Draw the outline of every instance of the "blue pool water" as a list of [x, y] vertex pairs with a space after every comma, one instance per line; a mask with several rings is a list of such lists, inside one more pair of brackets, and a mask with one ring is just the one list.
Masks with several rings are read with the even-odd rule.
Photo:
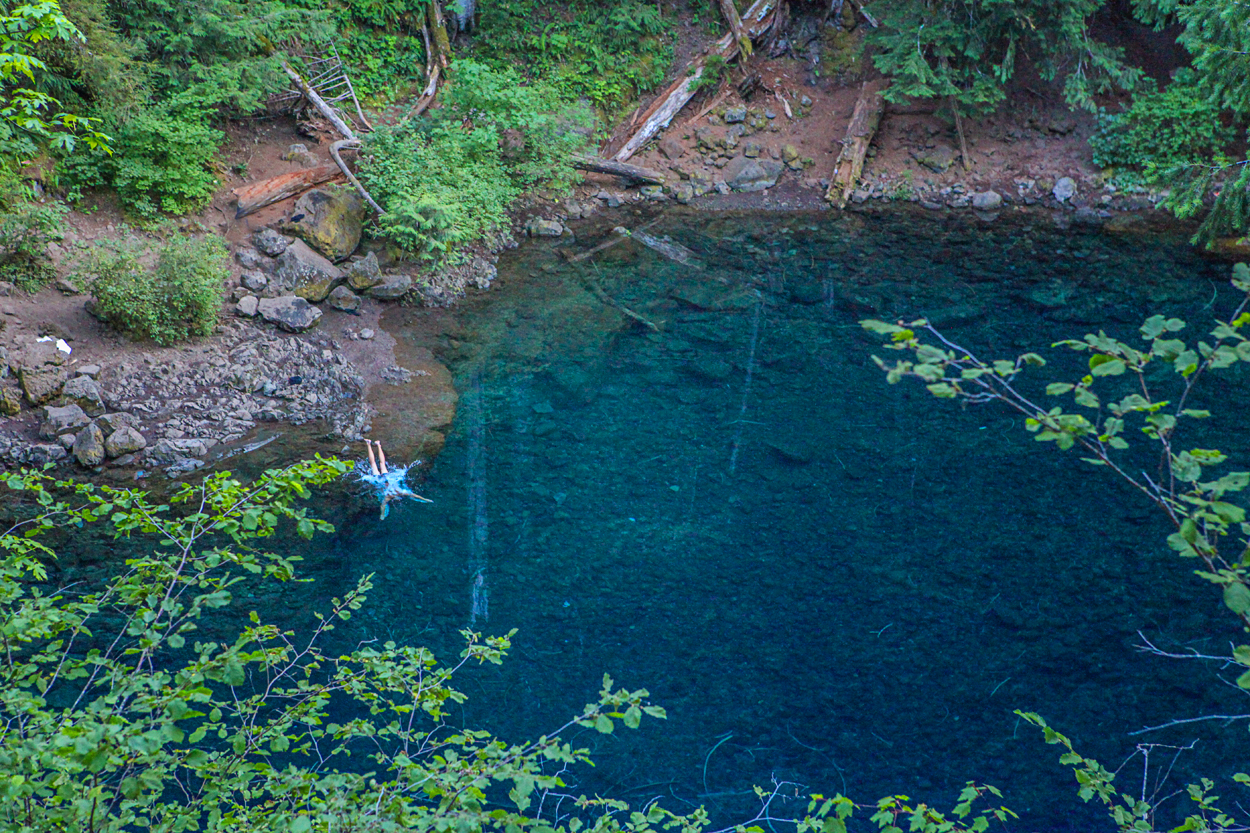
[[[691, 249], [698, 262], [679, 264], [632, 240], [575, 264], [560, 257], [607, 239], [608, 228], [585, 227], [577, 240], [526, 244], [505, 258], [498, 287], [449, 314], [407, 310], [390, 322], [413, 344], [430, 348], [453, 369], [462, 399], [442, 456], [414, 482], [433, 505], [397, 505], [383, 524], [367, 499], [327, 508], [341, 530], [309, 557], [316, 601], [370, 571], [380, 578], [367, 609], [338, 634], [347, 645], [366, 638], [425, 644], [451, 659], [462, 627], [518, 634], [505, 665], [467, 671], [458, 681], [470, 699], [455, 719], [518, 739], [550, 731], [596, 695], [604, 672], [668, 708], [668, 720], [609, 736], [581, 733], [599, 767], [570, 774], [571, 789], [686, 809], [702, 804], [726, 825], [754, 814], [752, 786], [793, 781], [786, 794], [842, 791], [864, 802], [898, 792], [948, 808], [967, 779], [998, 785], [1026, 831], [1110, 829], [1103, 816], [1076, 799], [1072, 775], [1013, 710], [1036, 710], [1113, 770], [1143, 742], [1199, 745], [1177, 759], [1166, 793], [1200, 773], [1225, 779], [1244, 756], [1244, 728], [1205, 723], [1135, 737], [1128, 732], [1168, 720], [1241, 708], [1215, 669], [1138, 652], [1139, 630], [1160, 645], [1219, 653], [1238, 635], [1216, 592], [1165, 550], [1166, 529], [1149, 507], [1109, 477], [1034, 441], [1011, 413], [934, 401], [919, 385], [888, 386], [869, 357], [882, 349], [856, 323], [860, 318], [929, 315], [951, 336], [987, 355], [1013, 355], [1103, 327], [1127, 339], [1156, 310], [1204, 325], [1228, 304], [1227, 265], [1201, 260], [1178, 235], [1133, 228], [1119, 234], [1056, 227], [1047, 216], [982, 221], [894, 211], [877, 215], [672, 213], [648, 229]], [[1204, 390], [1215, 416], [1205, 441], [1247, 459], [1245, 372], [1236, 369]], [[1140, 766], [1128, 764], [1124, 787], [1140, 790]], [[629, 318], [607, 298], [658, 325], [655, 332]], [[1077, 372], [1061, 359], [1045, 373]]]

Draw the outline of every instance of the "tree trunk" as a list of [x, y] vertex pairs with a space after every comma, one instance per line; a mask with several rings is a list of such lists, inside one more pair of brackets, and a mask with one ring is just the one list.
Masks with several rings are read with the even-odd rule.
[[436, 54], [439, 62], [444, 70], [451, 64], [451, 48], [449, 39], [438, 0], [429, 0], [427, 5], [428, 21]]
[[[670, 123], [673, 117], [693, 98], [697, 91], [697, 84], [703, 73], [707, 56], [702, 56], [692, 61], [676, 82], [658, 96], [644, 114], [642, 125], [613, 157], [616, 161], [625, 162], [655, 134]], [[766, 34], [773, 23], [778, 5], [784, 0], [756, 0], [742, 16], [745, 32], [753, 41]], [[732, 32], [715, 43], [708, 54], [715, 54], [731, 61], [739, 52], [737, 41]]]
[[866, 154], [879, 125], [885, 104], [883, 93], [890, 83], [885, 78], [864, 83], [857, 101], [831, 177], [825, 199], [841, 208], [845, 207], [861, 175]]
[[288, 173], [257, 182], [244, 185], [232, 190], [232, 194], [238, 201], [235, 218], [241, 218], [263, 207], [297, 195], [315, 186], [338, 178], [341, 174], [340, 168], [333, 165], [325, 165]]
[[356, 138], [352, 130], [322, 98], [284, 59], [282, 65], [284, 70], [295, 83], [305, 97], [334, 127], [345, 139], [353, 140]]
[[571, 159], [572, 166], [576, 169], [614, 175], [627, 179], [636, 184], [649, 185], [661, 185], [666, 181], [663, 174], [650, 169], [615, 161], [601, 159], [596, 157], [576, 156]]
[[738, 44], [740, 52], [743, 57], [750, 57], [752, 50], [751, 39], [747, 34], [740, 15], [736, 7], [735, 0], [719, 0], [719, 5], [733, 35]]
[[961, 164], [965, 172], [971, 172], [971, 162], [969, 157], [964, 129], [962, 116], [959, 109], [959, 104], [957, 100], [953, 95], [948, 98], [948, 104], [952, 111], [954, 118], [958, 138], [960, 144]]

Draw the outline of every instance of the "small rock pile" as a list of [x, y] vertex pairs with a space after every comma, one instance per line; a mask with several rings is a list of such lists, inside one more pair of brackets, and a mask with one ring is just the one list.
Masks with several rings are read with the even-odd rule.
[[252, 238], [253, 247], [240, 247], [234, 254], [242, 270], [236, 295], [235, 313], [246, 318], [259, 317], [287, 332], [300, 333], [315, 325], [323, 313], [314, 305], [328, 301], [333, 308], [355, 312], [363, 294], [379, 300], [400, 300], [414, 287], [412, 276], [399, 272], [383, 272], [374, 252], [341, 268], [337, 263], [349, 257], [359, 245], [365, 208], [359, 197], [349, 190], [315, 189], [302, 196], [293, 209], [292, 220], [282, 226], [295, 240], [269, 228], [258, 231]]
[[[224, 337], [209, 344], [183, 348], [175, 360], [147, 354], [140, 363], [122, 363], [105, 368], [84, 364], [70, 378], [61, 351], [48, 351], [43, 343], [29, 346], [11, 359], [25, 395], [30, 404], [43, 404], [36, 412], [38, 441], [31, 443], [13, 427], [0, 433], [0, 457], [7, 463], [29, 466], [72, 458], [84, 466], [95, 467], [111, 460], [117, 465], [140, 465], [162, 468], [173, 476], [199, 468], [212, 447], [240, 440], [259, 423], [282, 421], [298, 425], [316, 419], [326, 420], [333, 434], [355, 441], [368, 424], [372, 410], [363, 402], [364, 379], [341, 355], [338, 344], [321, 335], [285, 336], [238, 320], [225, 326]], [[14, 398], [15, 413], [20, 412], [20, 393], [5, 380], [0, 389], [0, 404]]]

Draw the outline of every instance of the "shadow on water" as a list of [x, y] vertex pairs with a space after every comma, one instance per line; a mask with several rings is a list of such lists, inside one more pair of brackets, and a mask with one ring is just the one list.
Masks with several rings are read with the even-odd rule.
[[[1142, 741], [1200, 744], [1178, 761], [1170, 783], [1231, 773], [1243, 731], [1205, 723], [1136, 738], [1127, 732], [1172, 718], [1220, 712], [1234, 695], [1209, 670], [1136, 652], [1138, 629], [1165, 643], [1219, 653], [1237, 634], [1216, 593], [1166, 552], [1163, 526], [1141, 501], [1069, 455], [1038, 445], [1011, 414], [934, 402], [918, 385], [887, 386], [869, 357], [881, 347], [855, 324], [859, 318], [928, 315], [949, 334], [986, 354], [1013, 354], [1102, 327], [1128, 338], [1145, 315], [1160, 310], [1203, 325], [1221, 308], [1228, 267], [1197, 259], [1178, 235], [1057, 232], [1047, 219], [977, 223], [897, 213], [883, 215], [673, 214], [651, 229], [691, 248], [708, 267], [676, 264], [631, 241], [579, 264], [565, 263], [550, 244], [525, 245], [501, 264], [499, 289], [466, 304], [441, 336], [410, 331], [452, 367], [462, 398], [455, 427], [420, 491], [436, 503], [401, 506], [382, 524], [362, 497], [335, 509], [341, 533], [308, 555], [317, 593], [328, 597], [367, 571], [380, 576], [368, 608], [337, 633], [346, 645], [365, 638], [427, 644], [449, 659], [460, 627], [519, 632], [506, 664], [465, 673], [458, 682], [471, 698], [457, 718], [515, 740], [549, 731], [595, 695], [605, 671], [627, 687], [646, 686], [670, 717], [633, 732], [575, 737], [594, 749], [597, 769], [576, 773], [571, 791], [617, 795], [640, 804], [658, 796], [675, 811], [703, 804], [727, 824], [754, 812], [752, 785], [792, 780], [800, 793], [844, 791], [863, 801], [898, 791], [947, 809], [966, 779], [1001, 785], [1027, 830], [1086, 830], [1107, 822], [1075, 797], [1072, 776], [1013, 709], [1038, 711], [1112, 769]], [[1238, 369], [1215, 407], [1221, 447], [1246, 460], [1247, 436], [1230, 430], [1246, 399]], [[605, 294], [661, 326], [652, 333], [602, 301]]]

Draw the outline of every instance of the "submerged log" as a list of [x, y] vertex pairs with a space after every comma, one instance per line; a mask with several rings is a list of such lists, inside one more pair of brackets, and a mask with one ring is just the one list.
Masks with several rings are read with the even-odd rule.
[[243, 217], [263, 207], [297, 195], [320, 184], [337, 179], [343, 174], [336, 165], [325, 165], [292, 172], [234, 188], [231, 193], [238, 200], [235, 219]]
[[[643, 115], [641, 127], [631, 136], [613, 158], [619, 162], [625, 162], [661, 129], [669, 124], [673, 118], [695, 95], [709, 56], [717, 55], [728, 61], [739, 54], [740, 48], [734, 33], [730, 32], [714, 44], [707, 55], [695, 59], [669, 88], [659, 95]], [[785, 0], [757, 0], [741, 15], [745, 32], [750, 39], [757, 40], [769, 31], [774, 22], [778, 7]]]
[[860, 177], [868, 148], [878, 128], [885, 104], [883, 95], [890, 82], [886, 79], [864, 82], [854, 108], [850, 122], [831, 176], [825, 199], [841, 208], [845, 207]]
[[572, 166], [579, 170], [616, 175], [637, 184], [650, 185], [662, 185], [666, 181], [663, 174], [653, 170], [616, 161], [600, 159], [595, 157], [576, 156], [571, 159]]

